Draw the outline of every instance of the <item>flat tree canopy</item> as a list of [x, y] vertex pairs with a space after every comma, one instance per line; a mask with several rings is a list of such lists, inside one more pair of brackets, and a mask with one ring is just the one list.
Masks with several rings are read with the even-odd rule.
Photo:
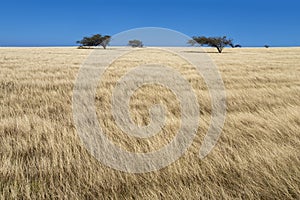
[[102, 36], [100, 34], [96, 34], [91, 37], [84, 37], [82, 40], [78, 41], [77, 42], [77, 43], [83, 45], [81, 46], [86, 46], [90, 47], [93, 46], [97, 46], [101, 45], [105, 50], [107, 48], [105, 47], [109, 44], [111, 36], [108, 35]]
[[143, 47], [143, 45], [142, 41], [138, 40], [130, 40], [128, 43], [129, 46], [136, 47]]
[[193, 37], [193, 40], [189, 40], [188, 43], [192, 45], [195, 45], [197, 43], [201, 45], [202, 46], [204, 45], [217, 48], [218, 52], [221, 54], [224, 48], [224, 47], [229, 46], [233, 46], [233, 40], [231, 39], [227, 39], [227, 37], [226, 36], [220, 37], [209, 37], [201, 36], [199, 37]]

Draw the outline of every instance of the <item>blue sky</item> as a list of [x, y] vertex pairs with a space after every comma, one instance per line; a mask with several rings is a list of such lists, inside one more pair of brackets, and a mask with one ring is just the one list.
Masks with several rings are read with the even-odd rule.
[[172, 29], [183, 33], [190, 36], [196, 36], [200, 35], [211, 36], [221, 36], [226, 35], [234, 39], [235, 43], [238, 43], [244, 46], [260, 46], [267, 44], [274, 46], [300, 46], [300, 0], [273, 1], [269, 0], [184, 0], [180, 1], [172, 0], [110, 0], [104, 1], [96, 0], [1, 0], [0, 25], [0, 46], [7, 46], [12, 45], [16, 46], [55, 45], [75, 45], [75, 42], [83, 37], [98, 33], [113, 35], [129, 29], [143, 27], [162, 27]]

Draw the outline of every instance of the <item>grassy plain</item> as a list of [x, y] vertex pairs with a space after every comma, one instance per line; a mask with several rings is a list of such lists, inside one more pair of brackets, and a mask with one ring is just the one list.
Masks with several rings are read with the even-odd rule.
[[[132, 117], [137, 124], [145, 125], [149, 123], [149, 106], [158, 103], [164, 103], [168, 109], [166, 125], [158, 135], [145, 140], [133, 138], [122, 133], [114, 123], [110, 110], [110, 96], [116, 82], [131, 67], [139, 64], [155, 62], [172, 66], [182, 73], [183, 77], [188, 80], [196, 92], [201, 110], [200, 126], [193, 144], [181, 158], [169, 166], [156, 172], [141, 174], [129, 174], [106, 167], [91, 156], [81, 143], [74, 125], [72, 111], [72, 96], [74, 84], [79, 68], [92, 50], [71, 48], [0, 48], [0, 199], [20, 198], [29, 199], [51, 198], [84, 199], [116, 198], [129, 199], [197, 199], [201, 198], [220, 199], [300, 199], [300, 48], [255, 48], [225, 49], [223, 54], [219, 54], [213, 49], [205, 49], [218, 66], [226, 88], [227, 100], [227, 116], [222, 135], [213, 151], [203, 160], [198, 158], [199, 149], [209, 123], [211, 109], [208, 91], [201, 76], [197, 75], [194, 68], [177, 56], [168, 52], [147, 48], [133, 52], [114, 62], [106, 72], [99, 83], [95, 100], [100, 124], [106, 131], [109, 138], [126, 150], [136, 152], [152, 151], [165, 145], [171, 140], [180, 124], [180, 112], [177, 101], [173, 93], [158, 85], [143, 87], [136, 92], [130, 104]], [[117, 49], [108, 49], [112, 54]], [[193, 49], [196, 57], [198, 49]]]

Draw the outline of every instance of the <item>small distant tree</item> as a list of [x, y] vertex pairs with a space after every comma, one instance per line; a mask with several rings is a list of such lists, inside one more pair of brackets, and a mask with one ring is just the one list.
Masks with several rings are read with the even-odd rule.
[[[231, 39], [227, 39], [227, 37], [226, 36], [220, 37], [209, 37], [201, 36], [199, 37], [193, 37], [193, 39], [194, 41], [202, 46], [204, 46], [204, 45], [217, 48], [218, 52], [221, 53], [222, 53], [223, 49], [227, 46], [233, 46], [233, 40]], [[188, 43], [192, 44], [194, 43], [190, 41]]]
[[269, 48], [271, 46], [267, 45], [264, 45], [265, 48]]
[[102, 36], [100, 34], [96, 34], [91, 37], [85, 37], [81, 40], [76, 42], [79, 44], [81, 44], [81, 46], [85, 46], [89, 47], [94, 46], [99, 46], [99, 45], [103, 47], [105, 50], [110, 41], [111, 37], [111, 36], [108, 35]]
[[143, 41], [137, 40], [130, 40], [128, 43], [129, 46], [134, 47], [140, 47], [140, 48], [144, 46], [142, 42]]

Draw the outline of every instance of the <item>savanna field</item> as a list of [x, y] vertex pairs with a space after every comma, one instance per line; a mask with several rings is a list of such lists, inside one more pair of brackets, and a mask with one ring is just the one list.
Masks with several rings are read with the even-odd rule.
[[[123, 133], [114, 122], [110, 109], [111, 93], [120, 77], [134, 66], [155, 62], [174, 67], [190, 83], [196, 94], [200, 107], [199, 129], [192, 145], [181, 158], [169, 166], [158, 171], [138, 174], [125, 173], [108, 167], [97, 160], [86, 150], [77, 134], [73, 119], [72, 98], [74, 84], [81, 65], [93, 50], [69, 47], [67, 48], [0, 48], [0, 199], [47, 199], [51, 198], [66, 199], [282, 199], [300, 199], [300, 48], [226, 48], [222, 54], [217, 54], [215, 49], [206, 48], [207, 53], [219, 68], [226, 90], [227, 115], [222, 134], [216, 146], [205, 159], [199, 160], [198, 153], [209, 124], [211, 109], [209, 92], [202, 78], [189, 63], [172, 53], [153, 48], [144, 48], [130, 53], [113, 62], [99, 82], [95, 102], [99, 123], [113, 142], [128, 151], [135, 152], [147, 152], [159, 149], [171, 141], [180, 125], [180, 114], [179, 103], [171, 91], [159, 85], [151, 85], [140, 88], [130, 99], [130, 114], [136, 124], [143, 126], [149, 123], [149, 109], [153, 104], [162, 103], [167, 107], [166, 126], [156, 135], [147, 139], [134, 138]], [[199, 56], [198, 48], [182, 48], [182, 52], [188, 50], [195, 56]], [[114, 53], [119, 48], [108, 48], [100, 51]]]

